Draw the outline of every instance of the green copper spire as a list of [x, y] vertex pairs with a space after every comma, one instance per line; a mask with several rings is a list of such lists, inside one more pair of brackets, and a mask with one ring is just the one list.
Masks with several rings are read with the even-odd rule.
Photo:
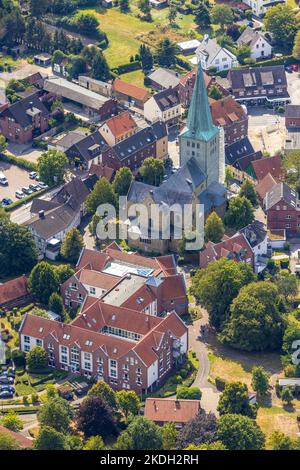
[[182, 136], [193, 139], [209, 141], [218, 131], [218, 129], [213, 123], [208, 98], [201, 64], [199, 62], [196, 79], [188, 114], [187, 123], [187, 128], [183, 131]]

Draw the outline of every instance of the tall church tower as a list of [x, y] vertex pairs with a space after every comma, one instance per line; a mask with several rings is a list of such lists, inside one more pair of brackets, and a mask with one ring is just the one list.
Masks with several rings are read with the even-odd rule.
[[199, 65], [191, 102], [188, 113], [187, 126], [181, 133], [179, 137], [180, 153], [180, 166], [184, 165], [190, 158], [194, 157], [202, 170], [207, 176], [207, 186], [215, 182], [223, 184], [225, 177], [225, 162], [224, 139], [224, 132], [222, 128], [216, 127], [213, 123], [202, 69], [200, 63]]

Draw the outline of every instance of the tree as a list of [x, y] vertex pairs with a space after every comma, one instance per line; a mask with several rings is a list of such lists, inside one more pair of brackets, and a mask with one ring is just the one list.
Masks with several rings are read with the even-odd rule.
[[294, 41], [293, 50], [292, 52], [293, 56], [296, 60], [300, 60], [300, 30], [299, 30], [296, 35]]
[[292, 8], [288, 5], [283, 4], [279, 4], [268, 9], [264, 17], [264, 21], [265, 29], [270, 32], [273, 36], [277, 44], [289, 50], [291, 50], [293, 46], [294, 40], [298, 29], [296, 16]]
[[213, 84], [209, 87], [208, 92], [208, 96], [213, 99], [215, 100], [219, 100], [219, 99], [223, 98], [223, 94], [217, 84]]
[[278, 451], [287, 450], [293, 450], [294, 445], [293, 444], [293, 440], [288, 436], [278, 431], [274, 431], [271, 435], [269, 439], [269, 443], [270, 443], [272, 450]]
[[218, 434], [219, 438], [223, 443], [227, 449], [236, 451], [237, 450], [260, 450], [264, 449], [265, 441], [265, 437], [261, 430], [254, 420], [246, 416], [234, 414], [226, 414], [219, 419], [218, 428]]
[[17, 276], [25, 273], [31, 270], [37, 260], [37, 252], [35, 244], [29, 231], [26, 227], [10, 222], [7, 217], [0, 217], [0, 277], [11, 276]]
[[5, 152], [7, 148], [7, 145], [5, 137], [2, 135], [0, 135], [0, 154], [6, 153]]
[[143, 70], [151, 70], [153, 66], [153, 56], [149, 47], [143, 44], [142, 43], [139, 50], [139, 54], [141, 61]]
[[97, 181], [93, 189], [87, 197], [85, 204], [87, 212], [93, 215], [101, 204], [110, 204], [116, 207], [116, 196], [112, 186], [107, 180], [107, 179], [103, 177]]
[[140, 173], [142, 177], [144, 183], [151, 185], [158, 186], [160, 185], [163, 179], [164, 173], [164, 166], [162, 161], [156, 158], [151, 157], [147, 157], [144, 161], [141, 167], [140, 168]]
[[114, 414], [112, 410], [105, 400], [101, 397], [89, 396], [81, 403], [76, 420], [78, 429], [83, 432], [86, 437], [89, 437], [99, 435], [104, 438], [116, 432], [116, 422]]
[[273, 283], [266, 281], [254, 282], [246, 286], [242, 287], [236, 298], [234, 299], [230, 308], [230, 315], [224, 326], [220, 335], [220, 340], [232, 347], [246, 351], [258, 351], [277, 350], [281, 347], [283, 334], [285, 327], [285, 321], [282, 313], [279, 308], [279, 300], [278, 289]]
[[56, 292], [55, 292], [50, 295], [48, 305], [49, 310], [63, 317], [64, 311], [64, 306], [63, 301], [60, 295]]
[[243, 183], [240, 190], [239, 195], [241, 197], [245, 197], [249, 200], [253, 207], [257, 205], [257, 199], [255, 190], [254, 186], [250, 181], [246, 179]]
[[127, 194], [132, 181], [133, 181], [133, 177], [132, 173], [130, 169], [126, 167], [121, 167], [121, 168], [117, 170], [113, 183], [114, 190], [117, 195], [122, 196], [126, 196]]
[[89, 450], [96, 451], [103, 450], [105, 449], [105, 445], [102, 438], [99, 436], [91, 436], [87, 441], [84, 447], [83, 446], [83, 450]]
[[8, 429], [12, 431], [17, 432], [23, 429], [23, 422], [19, 417], [15, 411], [11, 410], [9, 410], [4, 416], [1, 421], [1, 424]]
[[248, 389], [247, 385], [240, 382], [231, 382], [226, 385], [224, 390], [220, 396], [218, 406], [218, 411], [221, 416], [227, 414], [238, 414], [254, 418], [256, 417], [256, 410], [249, 402], [249, 396]]
[[84, 246], [84, 241], [82, 236], [78, 229], [74, 227], [67, 233], [62, 243], [60, 251], [62, 257], [71, 263], [76, 263], [82, 250]]
[[254, 209], [252, 205], [248, 199], [244, 196], [238, 196], [233, 198], [229, 202], [229, 207], [226, 213], [224, 218], [225, 224], [238, 230], [253, 222], [254, 218]]
[[156, 57], [157, 61], [160, 66], [169, 68], [175, 65], [177, 60], [176, 55], [179, 51], [178, 46], [167, 38], [165, 39], [164, 39], [158, 43], [156, 53]]
[[292, 151], [288, 153], [285, 157], [283, 161], [285, 170], [285, 181], [299, 192], [300, 188], [300, 151], [298, 150], [292, 150]]
[[47, 351], [43, 348], [39, 346], [34, 346], [28, 353], [26, 358], [27, 366], [30, 371], [37, 371], [42, 370], [46, 368], [48, 364], [48, 356]]
[[139, 0], [138, 5], [138, 7], [140, 10], [144, 15], [142, 19], [147, 20], [145, 21], [150, 21], [152, 20], [151, 13], [151, 7], [149, 1], [150, 0]]
[[195, 386], [189, 387], [179, 386], [181, 387], [177, 387], [176, 394], [176, 398], [179, 399], [180, 399], [201, 400], [202, 394], [201, 390], [197, 387]]
[[42, 304], [47, 305], [50, 297], [53, 292], [57, 292], [59, 287], [59, 283], [57, 273], [55, 267], [51, 265], [45, 261], [40, 261], [32, 270], [29, 277], [29, 283], [30, 289], [35, 296]]
[[229, 5], [223, 4], [217, 4], [215, 5], [214, 5], [211, 11], [211, 22], [214, 24], [219, 24], [221, 27], [221, 29], [224, 29], [224, 26], [233, 23], [234, 18], [232, 9]]
[[280, 295], [284, 296], [286, 301], [290, 298], [295, 298], [298, 292], [298, 285], [297, 280], [295, 275], [288, 272], [289, 271], [285, 272], [282, 270], [276, 277], [275, 281]]
[[40, 18], [46, 13], [48, 5], [48, 1], [46, 0], [30, 0], [30, 14], [33, 16], [31, 17]]
[[263, 396], [267, 394], [269, 389], [269, 376], [267, 372], [262, 368], [264, 367], [257, 366], [252, 369], [252, 380], [251, 384], [254, 391], [255, 391], [261, 396]]
[[207, 450], [211, 451], [212, 450], [216, 451], [223, 450], [227, 450], [223, 443], [220, 441], [215, 441], [217, 442], [209, 443], [204, 443], [200, 445], [191, 445], [187, 446], [184, 450]]
[[99, 80], [105, 81], [109, 79], [110, 77], [110, 70], [107, 62], [101, 50], [99, 50], [95, 55], [93, 58], [92, 63], [92, 78]]
[[19, 446], [16, 440], [9, 434], [5, 432], [0, 432], [0, 451], [5, 450], [11, 451], [12, 450], [19, 450]]
[[129, 0], [121, 0], [119, 1], [120, 11], [123, 13], [125, 13], [129, 11]]
[[126, 430], [121, 433], [117, 441], [116, 449], [125, 450], [158, 450], [162, 449], [162, 433], [161, 428], [152, 422], [145, 418], [141, 416], [137, 416], [131, 421]]
[[73, 275], [75, 271], [67, 264], [60, 264], [60, 265], [56, 267], [56, 273], [58, 277], [59, 283], [61, 285]]
[[214, 414], [212, 413], [205, 414], [204, 412], [200, 412], [196, 417], [187, 422], [185, 426], [179, 431], [177, 441], [177, 448], [182, 449], [186, 447], [191, 444], [196, 445], [200, 445], [204, 443], [212, 443], [218, 439], [217, 430], [217, 420]]
[[37, 416], [41, 427], [50, 427], [60, 432], [67, 433], [69, 430], [71, 418], [71, 409], [69, 403], [65, 400], [59, 397], [54, 397], [46, 401], [39, 410]]
[[205, 231], [205, 239], [206, 241], [210, 241], [214, 243], [219, 243], [222, 239], [225, 232], [224, 226], [222, 220], [218, 215], [217, 213], [213, 211], [210, 214], [207, 218], [204, 229]]
[[170, 5], [169, 10], [167, 15], [167, 19], [168, 19], [171, 25], [174, 25], [177, 15], [177, 9], [175, 5]]
[[251, 49], [248, 45], [244, 44], [243, 44], [236, 49], [236, 55], [238, 62], [242, 64], [246, 64], [247, 63], [247, 59], [251, 59]]
[[203, 2], [202, 2], [195, 8], [194, 12], [195, 16], [195, 22], [199, 27], [206, 28], [211, 24], [211, 20], [209, 7]]
[[117, 397], [116, 393], [107, 383], [102, 380], [101, 380], [92, 386], [88, 393], [88, 396], [97, 397], [101, 397], [112, 409], [113, 410], [117, 410]]
[[205, 269], [198, 270], [191, 280], [191, 292], [195, 297], [198, 302], [206, 308], [209, 314], [210, 324], [219, 330], [229, 314], [229, 308], [232, 301], [237, 295], [242, 286], [247, 284], [255, 279], [251, 266], [245, 263], [239, 263], [222, 257], [221, 259], [210, 263]]
[[283, 403], [287, 405], [291, 405], [294, 397], [293, 398], [293, 394], [290, 388], [291, 387], [284, 387], [281, 392], [281, 394], [280, 396]]
[[127, 421], [127, 419], [129, 414], [136, 415], [136, 413], [137, 415], [141, 405], [139, 396], [133, 391], [131, 390], [124, 390], [124, 389], [117, 392], [117, 400], [120, 408], [124, 414]]
[[63, 184], [64, 180], [65, 173], [68, 166], [68, 160], [66, 156], [63, 152], [53, 149], [51, 149], [46, 152], [41, 153], [43, 154], [38, 158], [38, 169], [40, 177], [44, 182], [50, 186], [58, 185]]
[[163, 450], [175, 450], [176, 448], [176, 444], [178, 432], [177, 431], [174, 423], [170, 422], [165, 424], [162, 428], [162, 446]]
[[50, 427], [46, 426], [41, 428], [35, 442], [35, 450], [67, 450], [66, 440], [64, 434]]

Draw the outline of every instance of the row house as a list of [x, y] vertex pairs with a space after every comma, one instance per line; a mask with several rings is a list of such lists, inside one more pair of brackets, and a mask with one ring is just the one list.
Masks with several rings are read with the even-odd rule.
[[0, 119], [0, 132], [8, 141], [20, 144], [25, 144], [32, 141], [36, 137], [44, 133], [49, 127], [49, 123], [50, 113], [39, 97], [39, 93], [35, 93], [10, 105], [8, 102], [1, 108]]
[[139, 87], [135, 85], [126, 82], [120, 79], [115, 79], [112, 85], [112, 95], [122, 104], [128, 107], [133, 106], [143, 110], [144, 103], [148, 100], [150, 96], [149, 91], [145, 88]]
[[216, 126], [221, 126], [224, 130], [224, 135], [225, 145], [229, 145], [247, 137], [248, 133], [248, 116], [245, 107], [238, 103], [230, 96], [228, 96], [219, 100], [211, 102], [210, 107], [213, 121]]
[[228, 78], [232, 94], [236, 100], [242, 104], [250, 105], [264, 105], [268, 103], [275, 105], [280, 105], [289, 104], [290, 98], [287, 88], [287, 83], [285, 69], [283, 65], [277, 65], [275, 66], [251, 67], [235, 69], [229, 71]]
[[133, 135], [138, 131], [138, 127], [136, 123], [131, 114], [127, 111], [126, 111], [116, 116], [114, 116], [106, 121], [99, 129], [100, 133], [108, 144], [108, 145], [113, 146], [123, 140], [127, 139]]
[[300, 105], [289, 105], [286, 107], [285, 116], [285, 125], [287, 129], [292, 130], [296, 130], [296, 131], [300, 130]]
[[176, 89], [169, 88], [153, 95], [144, 105], [144, 116], [146, 120], [152, 123], [158, 120], [164, 122], [169, 127], [177, 125], [181, 117], [181, 105], [179, 95]]
[[125, 253], [114, 243], [101, 252], [84, 249], [78, 261], [74, 275], [62, 284], [61, 293], [67, 308], [74, 308], [83, 307], [88, 299], [100, 299], [104, 306], [113, 305], [137, 311], [154, 316], [158, 316], [172, 310], [181, 315], [187, 312], [188, 302], [184, 276], [178, 272], [173, 255], [154, 258], [148, 258], [138, 255]]
[[296, 192], [283, 182], [278, 182], [266, 195], [264, 201], [264, 207], [267, 217], [267, 227], [269, 231], [278, 230], [285, 230], [287, 236], [293, 236], [300, 232], [300, 204]]
[[[80, 316], [88, 315], [90, 309], [92, 318], [91, 322], [78, 318], [72, 324], [64, 324], [60, 322], [28, 314], [24, 317], [20, 329], [20, 350], [27, 353], [36, 345], [44, 348], [48, 354], [48, 366], [98, 380], [103, 380], [116, 390], [126, 389], [135, 391], [139, 394], [148, 392], [161, 385], [177, 363], [182, 361], [186, 354], [188, 347], [188, 331], [186, 326], [174, 312], [169, 313], [166, 317], [147, 320], [147, 316], [141, 313], [127, 311], [125, 315], [114, 306], [114, 312], [107, 321], [103, 319], [103, 325], [100, 331], [95, 326], [98, 319], [102, 320], [98, 311], [92, 305], [86, 312], [81, 312]], [[115, 324], [115, 328], [109, 327], [106, 322]], [[78, 322], [83, 326], [76, 326]]]

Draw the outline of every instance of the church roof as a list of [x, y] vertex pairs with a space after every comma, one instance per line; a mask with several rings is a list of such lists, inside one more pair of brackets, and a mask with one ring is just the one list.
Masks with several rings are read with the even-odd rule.
[[180, 134], [184, 137], [200, 140], [209, 141], [218, 132], [218, 128], [213, 123], [210, 109], [207, 94], [203, 73], [201, 66], [199, 63], [197, 75], [190, 106], [188, 114], [187, 125], [186, 129]]

